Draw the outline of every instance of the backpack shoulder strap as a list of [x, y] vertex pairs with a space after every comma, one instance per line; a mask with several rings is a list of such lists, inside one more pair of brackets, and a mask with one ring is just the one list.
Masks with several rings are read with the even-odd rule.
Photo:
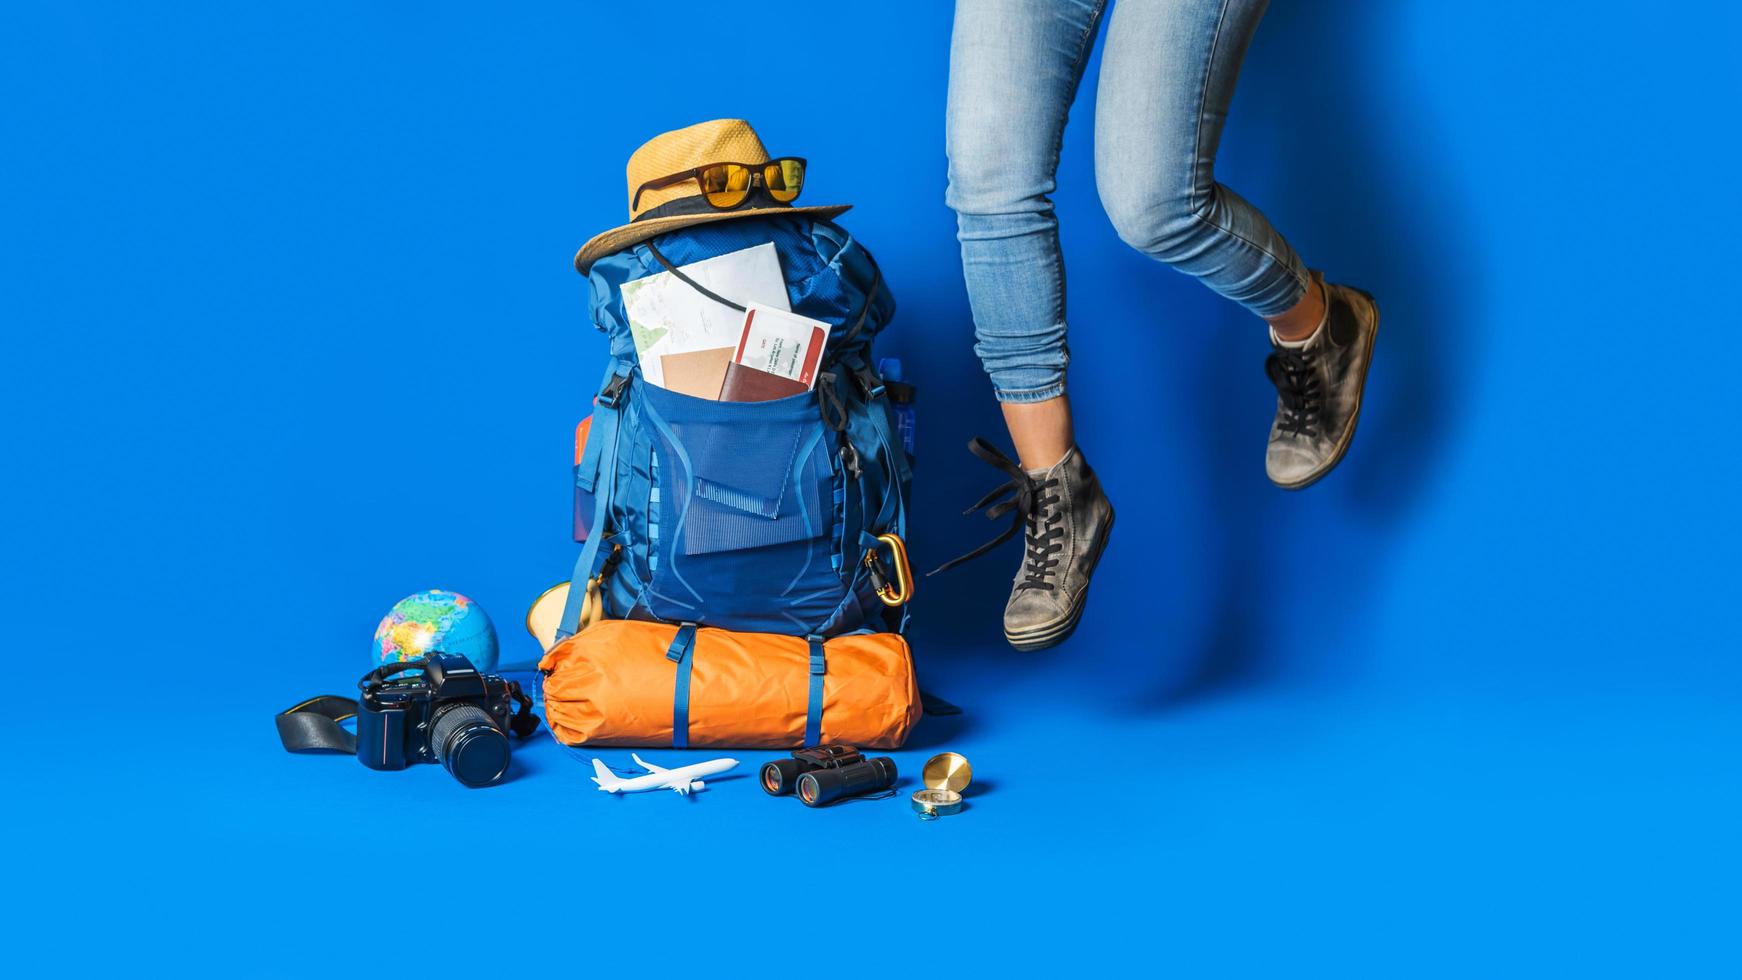
[[892, 428], [886, 403], [887, 393], [884, 382], [856, 351], [842, 356], [841, 363], [847, 369], [863, 400], [867, 415], [894, 468], [894, 478], [904, 486], [911, 481], [912, 475], [904, 447]]
[[594, 576], [607, 553], [600, 547], [608, 535], [605, 525], [615, 482], [615, 471], [621, 410], [629, 387], [631, 365], [615, 359], [608, 368], [594, 408], [593, 421], [576, 479], [581, 489], [595, 493], [595, 507], [587, 538], [572, 574], [570, 587], [556, 634], [556, 640], [565, 639], [577, 632], [589, 580]]

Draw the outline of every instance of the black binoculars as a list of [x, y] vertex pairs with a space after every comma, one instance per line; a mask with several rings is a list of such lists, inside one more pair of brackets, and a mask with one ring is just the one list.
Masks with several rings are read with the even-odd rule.
[[843, 745], [830, 745], [794, 750], [791, 758], [772, 761], [762, 767], [760, 777], [763, 788], [769, 795], [780, 796], [797, 794], [801, 802], [810, 807], [822, 807], [848, 797], [859, 796], [891, 788], [897, 780], [897, 769], [891, 757], [865, 758], [858, 749]]

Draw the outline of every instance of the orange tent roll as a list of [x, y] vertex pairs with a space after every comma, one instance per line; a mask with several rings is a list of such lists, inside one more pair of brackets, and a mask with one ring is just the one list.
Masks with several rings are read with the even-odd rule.
[[795, 748], [806, 744], [812, 690], [821, 679], [820, 744], [838, 743], [878, 749], [899, 749], [921, 714], [921, 704], [909, 648], [903, 636], [893, 633], [848, 634], [821, 642], [820, 671], [813, 673], [812, 643], [803, 637], [684, 627], [636, 620], [604, 620], [553, 646], [541, 660], [546, 719], [557, 740], [569, 745]]

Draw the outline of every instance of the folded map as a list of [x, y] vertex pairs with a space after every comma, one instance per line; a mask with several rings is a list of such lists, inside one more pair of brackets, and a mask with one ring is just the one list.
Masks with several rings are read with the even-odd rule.
[[[667, 271], [622, 284], [621, 293], [644, 379], [666, 388], [665, 357], [723, 348], [737, 348], [743, 330], [745, 314], [709, 298]], [[683, 273], [706, 288], [737, 303], [791, 311], [775, 245], [766, 243], [678, 267]]]

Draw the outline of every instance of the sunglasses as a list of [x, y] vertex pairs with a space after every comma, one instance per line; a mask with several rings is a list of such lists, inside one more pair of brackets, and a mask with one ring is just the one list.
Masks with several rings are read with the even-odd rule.
[[754, 187], [761, 186], [776, 202], [789, 203], [798, 196], [802, 188], [806, 166], [805, 158], [783, 157], [761, 164], [715, 163], [648, 181], [638, 188], [631, 204], [631, 210], [636, 211], [642, 192], [667, 187], [693, 179], [697, 182], [706, 201], [715, 209], [728, 210], [738, 207], [747, 199]]

